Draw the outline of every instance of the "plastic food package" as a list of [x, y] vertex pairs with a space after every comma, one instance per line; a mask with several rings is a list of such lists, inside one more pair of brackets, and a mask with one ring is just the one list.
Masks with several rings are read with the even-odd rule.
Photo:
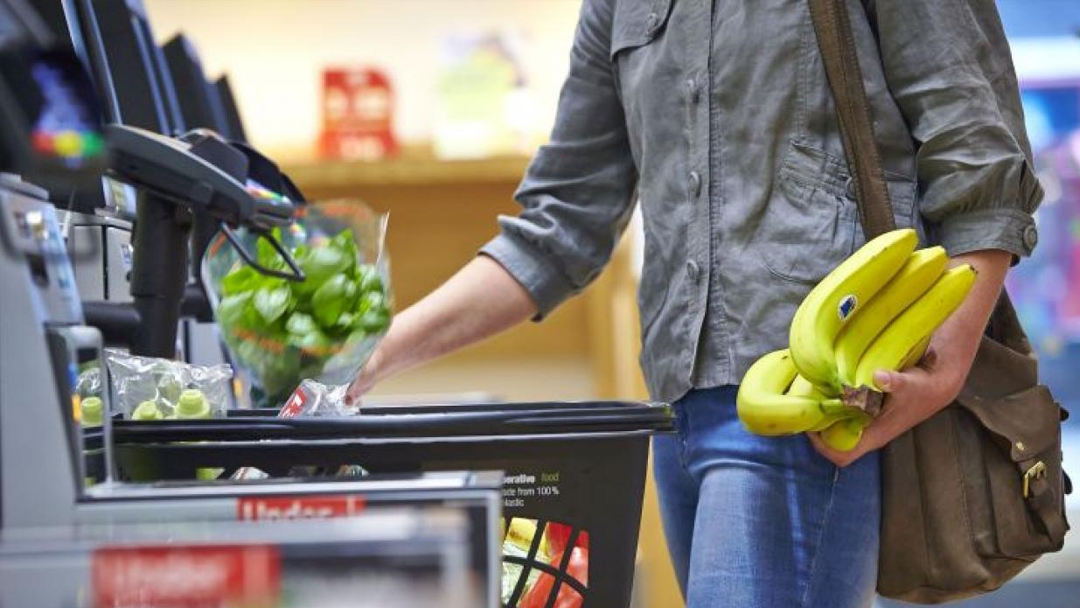
[[[325, 416], [351, 416], [359, 413], [359, 408], [346, 405], [344, 396], [349, 385], [328, 386], [313, 380], [303, 380], [292, 394], [278, 413], [278, 418], [291, 418]], [[332, 471], [323, 470], [317, 467], [294, 467], [290, 472], [290, 476], [299, 477], [324, 476], [359, 478], [367, 476], [368, 472], [361, 465], [343, 465]], [[242, 467], [233, 474], [232, 479], [266, 479], [269, 475], [254, 467]]]
[[286, 402], [279, 412], [278, 417], [287, 418], [318, 416], [331, 416], [338, 417], [355, 415], [359, 413], [359, 407], [346, 405], [345, 398], [348, 385], [344, 384], [333, 386], [329, 386], [313, 380], [303, 380]]
[[[285, 229], [271, 232], [291, 254], [307, 277], [299, 282], [263, 274], [245, 262], [223, 233], [212, 242], [203, 261], [202, 276], [231, 360], [253, 388], [253, 402], [260, 407], [280, 407], [302, 380], [309, 379], [332, 385], [348, 383], [368, 359], [389, 327], [392, 307], [389, 260], [383, 248], [388, 218], [355, 201], [336, 201], [302, 206], [295, 222]], [[239, 242], [262, 267], [289, 273], [286, 262], [267, 238], [239, 228], [236, 232]]]
[[115, 398], [112, 405], [127, 419], [144, 420], [157, 420], [179, 418], [202, 418], [223, 417], [231, 402], [233, 368], [228, 365], [200, 366], [172, 360], [131, 355], [121, 351], [106, 349], [106, 358]]
[[95, 361], [81, 366], [73, 392], [80, 398], [80, 423], [85, 427], [101, 426], [104, 413], [104, 404], [102, 392], [102, 371]]
[[102, 381], [102, 376], [100, 367], [95, 363], [91, 363], [83, 366], [78, 375], [74, 392], [82, 398], [101, 397]]

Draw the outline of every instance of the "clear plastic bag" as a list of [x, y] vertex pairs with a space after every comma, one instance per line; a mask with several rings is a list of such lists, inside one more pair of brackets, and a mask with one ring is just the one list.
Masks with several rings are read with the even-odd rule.
[[[290, 253], [307, 276], [305, 281], [296, 282], [259, 273], [245, 262], [223, 233], [212, 242], [203, 261], [202, 277], [231, 360], [252, 386], [254, 404], [265, 407], [280, 407], [302, 380], [313, 379], [326, 384], [347, 384], [368, 359], [389, 327], [392, 307], [389, 260], [383, 248], [388, 218], [355, 201], [334, 201], [301, 206], [299, 217], [287, 228], [272, 233]], [[244, 249], [254, 254], [260, 266], [287, 272], [286, 262], [265, 237], [241, 229], [235, 232]]]
[[[313, 380], [303, 380], [278, 412], [278, 418], [288, 418], [334, 416], [351, 416], [359, 413], [359, 406], [348, 406], [344, 400], [348, 384], [329, 386]], [[367, 477], [368, 473], [362, 466], [354, 464], [341, 466], [331, 470], [315, 467], [295, 467], [288, 473], [292, 477], [306, 477], [323, 476], [357, 478]], [[266, 479], [269, 475], [254, 467], [242, 467], [233, 474], [232, 479]]]
[[81, 370], [77, 378], [75, 391], [82, 399], [93, 397], [101, 398], [102, 384], [102, 375], [100, 367], [95, 362], [87, 365]]
[[286, 402], [279, 412], [278, 417], [287, 418], [325, 416], [338, 417], [355, 415], [359, 413], [359, 407], [346, 404], [345, 397], [348, 384], [329, 386], [314, 380], [303, 380]]
[[193, 365], [180, 361], [131, 355], [122, 351], [106, 349], [106, 359], [114, 395], [113, 406], [127, 419], [151, 420], [179, 418], [209, 418], [224, 417], [231, 403], [233, 368], [227, 364], [208, 366]]
[[80, 423], [85, 427], [101, 426], [104, 414], [103, 373], [96, 360], [82, 365], [78, 374], [74, 391], [80, 400]]

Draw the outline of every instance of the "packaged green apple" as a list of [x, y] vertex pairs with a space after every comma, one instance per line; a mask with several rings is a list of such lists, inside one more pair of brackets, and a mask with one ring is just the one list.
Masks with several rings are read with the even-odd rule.
[[142, 421], [214, 418], [223, 416], [232, 403], [232, 386], [233, 368], [227, 364], [206, 366], [159, 358], [135, 356], [119, 350], [106, 349], [106, 360], [114, 396], [113, 406], [126, 419]]

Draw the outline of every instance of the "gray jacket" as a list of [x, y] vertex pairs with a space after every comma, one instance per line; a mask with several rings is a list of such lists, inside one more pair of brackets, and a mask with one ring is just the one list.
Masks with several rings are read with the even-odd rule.
[[[481, 250], [499, 262], [531, 293], [543, 315], [594, 279], [608, 260], [635, 204], [641, 203], [645, 229], [645, 261], [639, 294], [643, 341], [642, 365], [653, 398], [673, 402], [692, 388], [738, 383], [749, 364], [764, 352], [786, 346], [791, 315], [812, 285], [864, 242], [831, 97], [805, 0], [584, 0], [551, 141], [535, 156], [515, 197], [524, 209], [517, 217], [500, 217], [501, 233]], [[993, 0], [849, 0], [862, 70], [898, 224], [917, 227], [926, 241], [944, 245], [951, 255], [991, 248], [1028, 256], [1038, 240], [1032, 216], [1043, 194], [1033, 172], [1010, 52]]]

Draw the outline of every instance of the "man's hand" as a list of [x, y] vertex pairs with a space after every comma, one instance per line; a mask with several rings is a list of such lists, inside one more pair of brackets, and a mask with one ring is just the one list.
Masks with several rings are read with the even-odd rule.
[[346, 402], [353, 405], [379, 381], [500, 332], [535, 316], [538, 310], [528, 292], [497, 262], [485, 256], [477, 256], [439, 288], [394, 317], [390, 329], [371, 358], [351, 384], [346, 394]]
[[346, 403], [353, 405], [358, 405], [363, 395], [370, 391], [381, 378], [378, 372], [383, 354], [380, 345], [375, 351], [353, 381], [350, 384], [346, 392]]
[[971, 361], [943, 365], [935, 347], [931, 347], [917, 366], [903, 372], [878, 371], [875, 375], [875, 382], [887, 393], [881, 413], [865, 430], [859, 444], [849, 452], [836, 451], [825, 444], [818, 433], [809, 433], [810, 439], [817, 451], [841, 468], [852, 463], [866, 453], [879, 449], [913, 426], [926, 419], [953, 401], [961, 390]]
[[997, 250], [985, 250], [957, 256], [950, 265], [971, 264], [979, 273], [975, 284], [966, 300], [935, 333], [926, 354], [917, 366], [902, 372], [879, 370], [875, 373], [875, 382], [886, 395], [881, 413], [865, 430], [859, 443], [851, 452], [839, 452], [826, 446], [817, 433], [807, 433], [818, 452], [838, 466], [846, 466], [867, 453], [881, 448], [906, 431], [932, 416], [955, 400], [962, 388], [973, 361], [985, 327], [1002, 288], [1010, 260], [1010, 253]]

